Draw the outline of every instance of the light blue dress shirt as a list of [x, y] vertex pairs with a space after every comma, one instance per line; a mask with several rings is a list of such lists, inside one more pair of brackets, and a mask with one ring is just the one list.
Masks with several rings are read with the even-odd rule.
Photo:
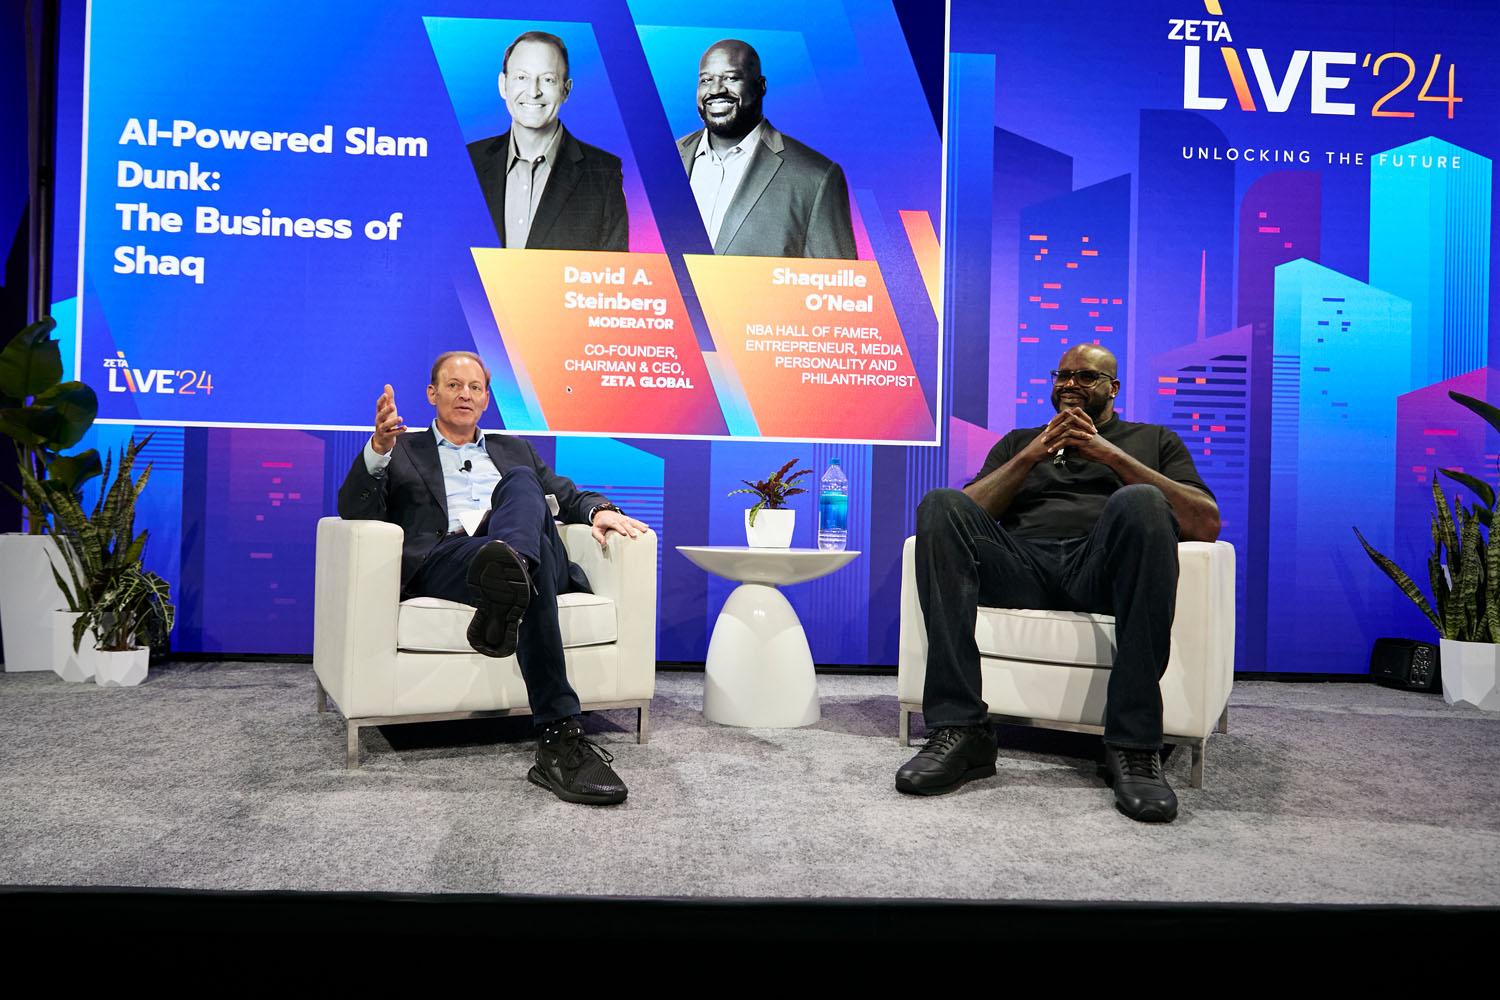
[[[494, 489], [502, 477], [483, 444], [483, 434], [478, 440], [459, 446], [449, 441], [438, 431], [435, 420], [430, 428], [436, 440], [439, 457], [443, 472], [450, 532], [460, 530], [460, 514], [473, 510], [488, 511]], [[367, 471], [376, 478], [382, 478], [393, 454], [380, 455], [373, 450], [373, 438], [365, 445], [364, 456]], [[469, 469], [463, 468], [467, 461]]]

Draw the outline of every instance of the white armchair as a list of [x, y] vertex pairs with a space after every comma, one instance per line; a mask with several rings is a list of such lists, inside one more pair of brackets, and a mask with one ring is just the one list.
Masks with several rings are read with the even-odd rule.
[[[387, 522], [329, 517], [319, 521], [316, 554], [314, 649], [318, 712], [326, 711], [329, 694], [347, 721], [347, 768], [358, 768], [359, 730], [366, 726], [531, 713], [516, 657], [492, 658], [473, 651], [465, 637], [473, 607], [434, 598], [399, 599], [399, 582], [403, 532]], [[586, 525], [559, 525], [570, 559], [582, 567], [595, 593], [560, 595], [558, 602], [568, 677], [584, 709], [637, 708], [639, 744], [649, 737], [649, 707], [655, 683], [657, 535], [651, 531], [633, 539], [612, 534], [607, 550], [601, 550]]]
[[[1114, 619], [1109, 615], [980, 607], [975, 631], [981, 655], [982, 695], [993, 718], [1002, 722], [1101, 734], [1109, 673], [1115, 650]], [[1227, 733], [1235, 640], [1235, 551], [1228, 542], [1179, 543], [1179, 581], [1169, 664], [1161, 680], [1165, 741], [1192, 746], [1192, 787], [1202, 787], [1206, 740], [1214, 728]], [[909, 744], [910, 713], [922, 711], [927, 651], [926, 629], [915, 585], [915, 538], [908, 538], [904, 548], [898, 660], [899, 734], [902, 745]]]

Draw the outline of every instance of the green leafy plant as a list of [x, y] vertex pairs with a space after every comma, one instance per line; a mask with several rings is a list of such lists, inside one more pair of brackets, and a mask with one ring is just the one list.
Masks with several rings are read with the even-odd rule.
[[[93, 449], [69, 457], [61, 452], [79, 442], [97, 416], [97, 397], [93, 389], [78, 381], [62, 382], [63, 367], [59, 345], [49, 337], [56, 324], [49, 316], [25, 328], [0, 353], [0, 432], [14, 440], [19, 464], [35, 484], [53, 480], [76, 495], [85, 481], [103, 472], [98, 453]], [[28, 511], [32, 535], [47, 532], [46, 497], [32, 488], [23, 476], [22, 490], [17, 495]]]
[[174, 615], [167, 582], [141, 565], [148, 532], [133, 533], [135, 505], [151, 471], [149, 464], [136, 479], [131, 479], [136, 458], [151, 437], [132, 441], [121, 453], [113, 482], [110, 478], [111, 455], [102, 467], [105, 484], [91, 514], [84, 511], [77, 493], [60, 482], [37, 479], [28, 468], [22, 468], [23, 488], [43, 501], [54, 522], [54, 532], [68, 572], [66, 578], [54, 564], [53, 573], [72, 611], [81, 613], [74, 627], [74, 649], [79, 647], [84, 631], [92, 631], [99, 649], [118, 651], [133, 649], [136, 636], [145, 635], [152, 644], [163, 642], [172, 627]]
[[[1460, 641], [1500, 643], [1500, 544], [1491, 544], [1496, 492], [1490, 484], [1470, 474], [1450, 469], [1438, 469], [1438, 473], [1470, 489], [1480, 501], [1466, 508], [1461, 496], [1455, 495], [1450, 509], [1438, 475], [1433, 475], [1432, 488], [1436, 510], [1432, 518], [1433, 551], [1428, 557], [1428, 577], [1433, 596], [1431, 603], [1408, 575], [1366, 541], [1356, 528], [1355, 533], [1368, 555], [1386, 573], [1431, 622], [1442, 638]], [[1479, 399], [1450, 391], [1450, 398], [1478, 414], [1500, 433], [1500, 409]]]
[[729, 496], [744, 493], [759, 496], [759, 501], [749, 510], [749, 524], [753, 526], [756, 516], [761, 509], [781, 509], [786, 506], [787, 498], [796, 494], [807, 493], [806, 489], [790, 485], [796, 480], [812, 473], [812, 469], [803, 469], [787, 474], [801, 460], [793, 459], [767, 479], [757, 482], [742, 480], [748, 488], [730, 491]]

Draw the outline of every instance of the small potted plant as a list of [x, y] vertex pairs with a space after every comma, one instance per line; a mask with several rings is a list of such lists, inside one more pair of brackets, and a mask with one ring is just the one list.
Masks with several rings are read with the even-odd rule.
[[[104, 487], [92, 513], [85, 514], [77, 494], [58, 483], [37, 480], [23, 469], [23, 488], [45, 499], [66, 569], [66, 576], [55, 565], [52, 572], [71, 610], [78, 614], [71, 639], [85, 673], [102, 685], [133, 685], [145, 680], [148, 667], [150, 643], [164, 641], [173, 624], [174, 613], [166, 581], [142, 566], [147, 533], [134, 534], [134, 510], [141, 491], [150, 476], [150, 465], [133, 480], [133, 464], [150, 437], [132, 441], [120, 454], [118, 469], [111, 482], [109, 457], [104, 463]], [[82, 642], [86, 633], [93, 634], [90, 643]]]
[[768, 478], [758, 482], [743, 481], [748, 488], [732, 490], [729, 496], [744, 493], [758, 496], [757, 502], [745, 512], [747, 543], [750, 547], [775, 548], [789, 548], [792, 538], [795, 511], [786, 507], [788, 497], [796, 494], [807, 493], [806, 489], [791, 485], [798, 479], [812, 473], [811, 469], [792, 470], [799, 460], [794, 458]]
[[[1440, 668], [1444, 698], [1449, 704], [1462, 703], [1492, 711], [1500, 709], [1500, 546], [1492, 537], [1497, 493], [1487, 482], [1461, 471], [1440, 468], [1432, 480], [1435, 511], [1431, 523], [1433, 550], [1428, 559], [1428, 578], [1433, 596], [1431, 603], [1408, 574], [1371, 546], [1355, 528], [1355, 532], [1366, 552], [1432, 623], [1440, 637]], [[1479, 399], [1451, 391], [1450, 398], [1481, 416], [1500, 433], [1500, 409]], [[1461, 497], [1455, 494], [1451, 509], [1442, 489], [1443, 476], [1472, 490], [1480, 502], [1466, 509]]]
[[[34, 482], [52, 482], [76, 493], [88, 479], [101, 473], [99, 454], [92, 448], [76, 455], [62, 455], [63, 450], [77, 445], [92, 424], [98, 411], [95, 391], [80, 381], [62, 382], [64, 371], [60, 348], [50, 335], [56, 324], [52, 318], [45, 318], [19, 332], [0, 352], [0, 434], [14, 442], [18, 465]], [[18, 497], [29, 514], [28, 534], [0, 534], [0, 616], [4, 634], [4, 656], [6, 671], [61, 669], [54, 653], [54, 612], [65, 604], [53, 584], [50, 557], [56, 553], [44, 496], [23, 481]]]

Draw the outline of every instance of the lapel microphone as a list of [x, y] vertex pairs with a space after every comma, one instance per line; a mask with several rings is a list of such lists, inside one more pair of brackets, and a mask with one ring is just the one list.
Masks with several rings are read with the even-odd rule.
[[472, 471], [472, 460], [466, 460], [462, 466], [461, 471], [467, 473]]

